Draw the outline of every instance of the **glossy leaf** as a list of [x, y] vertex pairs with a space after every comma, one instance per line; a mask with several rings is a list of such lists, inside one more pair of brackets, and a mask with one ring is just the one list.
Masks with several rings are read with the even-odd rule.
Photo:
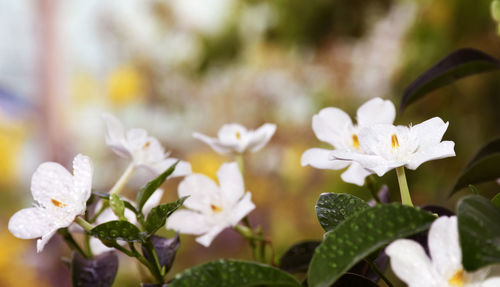
[[110, 221], [99, 225], [90, 230], [89, 234], [100, 239], [109, 241], [116, 240], [123, 240], [129, 242], [141, 242], [142, 238], [140, 230], [134, 225], [126, 221]]
[[142, 211], [143, 206], [150, 197], [163, 183], [167, 178], [170, 175], [174, 172], [176, 165], [180, 162], [178, 161], [177, 161], [165, 171], [156, 178], [146, 184], [139, 192], [137, 196], [136, 202], [137, 204], [137, 210]]
[[435, 217], [429, 213], [420, 209], [402, 205], [397, 203], [390, 204], [378, 205], [366, 209], [351, 216], [341, 223], [333, 230], [326, 234], [325, 238], [321, 245], [317, 248], [310, 264], [308, 276], [308, 282], [310, 287], [328, 287], [341, 277], [343, 274], [358, 262], [380, 248], [396, 239], [409, 236], [424, 230], [428, 229]]
[[114, 280], [118, 269], [118, 257], [114, 251], [110, 251], [96, 256], [92, 259], [87, 259], [74, 251], [71, 266], [72, 285], [76, 287], [105, 287], [112, 286]]
[[463, 198], [457, 205], [458, 225], [464, 268], [468, 271], [474, 271], [485, 266], [496, 263], [500, 263], [500, 209], [484, 197], [476, 195], [472, 195]]
[[421, 75], [405, 89], [400, 104], [400, 112], [404, 110], [408, 105], [421, 98], [430, 92], [454, 82], [461, 78], [476, 74], [500, 69], [500, 61], [497, 59], [481, 51], [473, 49], [467, 48], [455, 51], [444, 58], [435, 65]]
[[463, 170], [452, 190], [452, 194], [469, 185], [494, 180], [500, 177], [500, 137], [483, 146], [479, 151]]
[[188, 269], [181, 273], [176, 275], [174, 279], [168, 286], [173, 287], [232, 287], [236, 286], [240, 287], [261, 286], [287, 286], [300, 287], [300, 283], [293, 277], [282, 270], [263, 264], [237, 260], [222, 259], [214, 261]]
[[376, 287], [380, 286], [378, 285], [366, 278], [357, 274], [350, 273], [346, 273], [341, 277], [339, 279], [336, 283], [331, 286], [334, 287], [351, 287], [355, 286], [370, 287]]
[[187, 199], [187, 196], [181, 198], [177, 201], [157, 206], [152, 209], [149, 213], [145, 222], [144, 227], [148, 235], [152, 235], [160, 228], [164, 226], [168, 217], [175, 211], [182, 206], [183, 202]]
[[287, 250], [280, 260], [280, 269], [284, 270], [290, 273], [307, 272], [308, 267], [311, 259], [317, 246], [322, 242], [319, 241], [305, 241], [294, 245]]
[[333, 230], [336, 226], [347, 218], [369, 207], [368, 203], [359, 198], [349, 194], [335, 193], [322, 193], [320, 196], [316, 204], [316, 211], [319, 222], [325, 231]]
[[[165, 272], [169, 271], [174, 261], [175, 257], [177, 251], [180, 246], [180, 239], [177, 233], [173, 238], [167, 238], [153, 235], [151, 238], [152, 243], [156, 252], [160, 266], [165, 268]], [[142, 249], [144, 255], [149, 262], [154, 262], [154, 258], [152, 254], [150, 254], [148, 250], [143, 246]]]
[[[110, 195], [108, 193], [92, 192], [93, 195], [102, 199], [108, 200], [110, 199]], [[128, 201], [124, 200], [126, 201], [123, 201], [125, 208], [126, 208], [132, 211], [136, 214], [138, 213], [137, 209]]]
[[125, 209], [125, 205], [123, 200], [121, 200], [120, 196], [117, 194], [112, 194], [110, 197], [109, 203], [112, 210], [115, 215], [121, 220], [127, 221], [127, 220], [124, 215]]
[[500, 193], [498, 193], [498, 194], [494, 196], [491, 200], [492, 203], [496, 206], [500, 208]]

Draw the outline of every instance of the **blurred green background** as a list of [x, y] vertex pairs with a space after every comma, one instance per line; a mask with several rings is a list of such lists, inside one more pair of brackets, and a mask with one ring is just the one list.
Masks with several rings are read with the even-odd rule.
[[[266, 122], [277, 123], [278, 129], [270, 143], [261, 151], [246, 157], [245, 187], [251, 191], [257, 207], [250, 217], [252, 223], [263, 225], [264, 233], [272, 239], [278, 257], [294, 242], [307, 239], [321, 239], [323, 232], [316, 220], [314, 203], [321, 192], [349, 192], [366, 199], [370, 198], [368, 190], [341, 182], [339, 172], [300, 167], [300, 155], [308, 148], [322, 146], [311, 130], [311, 117], [323, 107], [336, 106], [353, 115], [360, 104], [373, 97], [389, 98], [397, 105], [405, 87], [421, 73], [447, 54], [459, 48], [474, 47], [500, 58], [500, 40], [495, 23], [490, 16], [490, 0], [399, 1], [393, 0], [108, 0], [19, 0], [0, 2], [0, 189], [0, 286], [69, 286], [69, 272], [59, 258], [69, 256], [69, 251], [56, 235], [42, 253], [36, 255], [35, 240], [19, 240], [7, 232], [7, 222], [14, 212], [31, 204], [30, 176], [41, 162], [51, 160], [68, 166], [75, 153], [85, 153], [93, 159], [95, 170], [94, 190], [107, 191], [128, 164], [112, 153], [104, 144], [103, 112], [110, 112], [122, 119], [128, 127], [142, 127], [160, 139], [173, 156], [190, 161], [194, 171], [214, 177], [221, 163], [233, 160], [216, 154], [205, 145], [190, 136], [196, 131], [214, 136], [223, 123], [237, 122], [254, 129]], [[448, 193], [457, 175], [477, 149], [500, 132], [500, 81], [498, 72], [467, 78], [437, 91], [413, 105], [396, 119], [398, 124], [418, 123], [436, 115], [451, 123], [444, 138], [455, 141], [457, 157], [428, 163], [416, 170], [407, 172], [411, 192], [416, 205], [441, 204], [453, 209], [456, 199], [468, 191], [463, 191], [449, 199]], [[233, 230], [225, 230], [208, 249], [194, 243], [194, 236], [181, 236], [182, 244], [170, 276], [187, 267], [221, 257], [250, 259], [250, 252], [246, 243]], [[137, 286], [140, 279], [135, 262], [123, 257], [115, 286]], [[177, 199], [178, 178], [166, 183], [163, 202]], [[379, 180], [389, 186], [393, 200], [399, 200], [395, 174], [390, 173]], [[138, 188], [149, 179], [137, 173], [126, 189], [131, 199]], [[478, 186], [488, 196], [499, 189], [496, 182]]]

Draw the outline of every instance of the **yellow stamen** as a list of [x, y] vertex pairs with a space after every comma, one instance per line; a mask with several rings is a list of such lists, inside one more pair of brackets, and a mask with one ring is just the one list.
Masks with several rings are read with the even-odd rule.
[[67, 205], [57, 200], [53, 199], [51, 199], [52, 204], [57, 207], [61, 208], [66, 206]]
[[464, 272], [462, 269], [458, 271], [449, 279], [449, 284], [453, 286], [462, 287], [464, 286], [463, 274]]
[[241, 135], [240, 132], [237, 131], [235, 135], [238, 141], [239, 140], [241, 139]]
[[150, 145], [151, 144], [150, 141], [148, 141], [144, 144], [143, 149], [147, 149]]
[[392, 148], [394, 149], [399, 147], [400, 146], [396, 134], [392, 134], [391, 139]]
[[210, 206], [212, 210], [212, 211], [217, 213], [222, 211], [223, 209], [219, 206], [212, 204]]
[[358, 138], [357, 134], [353, 134], [352, 137], [352, 141], [353, 141], [352, 145], [353, 145], [355, 149], [359, 149], [360, 147], [359, 139]]

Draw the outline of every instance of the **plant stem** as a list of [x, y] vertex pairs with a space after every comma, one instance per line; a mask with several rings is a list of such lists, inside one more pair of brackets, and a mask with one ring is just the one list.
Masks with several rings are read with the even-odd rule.
[[[257, 247], [255, 241], [254, 235], [253, 234], [253, 230], [248, 226], [244, 226], [237, 224], [239, 225], [234, 226], [234, 230], [238, 233], [244, 238], [248, 240], [252, 253], [252, 258], [257, 261]], [[245, 221], [248, 222], [248, 220]]]
[[378, 274], [383, 281], [390, 287], [394, 287], [393, 285], [388, 279], [380, 270], [376, 264], [370, 260], [365, 259], [365, 260], [370, 266], [373, 271]]
[[236, 156], [236, 158], [240, 172], [241, 172], [242, 176], [244, 175], [244, 170], [245, 172], [244, 165], [244, 159], [242, 154], [240, 154]]
[[92, 258], [91, 254], [85, 252], [77, 243], [69, 232], [67, 228], [62, 228], [58, 230], [58, 232], [71, 250], [75, 250], [83, 256], [88, 259]]
[[153, 275], [157, 281], [157, 283], [161, 284], [164, 283], [164, 279], [162, 275], [160, 270], [151, 264], [144, 256], [139, 253], [135, 247], [134, 243], [129, 243], [129, 246], [132, 252], [134, 257], [138, 259], [141, 263], [147, 267]]
[[150, 237], [146, 240], [145, 246], [148, 251], [153, 257], [155, 266], [159, 271], [162, 276], [166, 275], [163, 273], [161, 265], [159, 261], [158, 256], [155, 249]]
[[109, 203], [108, 205], [107, 200], [102, 200], [103, 203], [100, 209], [91, 217], [89, 221], [90, 223], [94, 223], [99, 216], [103, 213], [105, 209], [109, 207]]
[[85, 231], [89, 231], [95, 227], [80, 216], [78, 216], [75, 218], [75, 222], [82, 227]]
[[404, 166], [400, 166], [402, 167], [397, 167], [396, 170], [400, 191], [401, 196], [402, 204], [406, 205], [414, 207], [413, 206], [413, 205], [409, 191], [405, 173]]
[[119, 194], [119, 193], [128, 181], [132, 174], [135, 169], [135, 166], [133, 162], [129, 164], [127, 168], [119, 179], [111, 189], [109, 192], [110, 195], [115, 194], [113, 193]]
[[375, 181], [374, 175], [371, 175], [366, 178], [366, 185], [375, 201], [379, 204], [381, 203], [381, 201], [378, 195], [376, 180]]

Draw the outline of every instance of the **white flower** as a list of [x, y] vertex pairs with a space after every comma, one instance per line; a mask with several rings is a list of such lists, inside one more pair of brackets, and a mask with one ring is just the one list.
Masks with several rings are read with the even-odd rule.
[[[155, 174], [159, 174], [163, 172], [177, 161], [177, 159], [168, 157], [159, 141], [155, 137], [149, 136], [144, 129], [133, 129], [129, 130], [125, 133], [124, 127], [118, 119], [109, 114], [102, 114], [106, 124], [106, 143], [115, 153], [124, 158], [131, 159], [136, 166], [144, 167]], [[191, 166], [188, 162], [180, 161], [172, 175], [169, 177], [184, 176], [191, 173]]]
[[247, 130], [244, 126], [235, 123], [231, 124], [224, 124], [218, 132], [218, 138], [212, 138], [200, 133], [194, 133], [193, 137], [202, 141], [209, 145], [215, 151], [221, 154], [241, 154], [247, 151], [255, 152], [264, 147], [276, 131], [276, 125], [267, 123], [256, 130]]
[[224, 229], [231, 226], [235, 226], [239, 221], [255, 208], [249, 192], [244, 193], [244, 185], [242, 176], [236, 162], [223, 164], [217, 173], [220, 187], [213, 181], [209, 178], [201, 174], [193, 174], [186, 177], [180, 184], [178, 188], [179, 197], [189, 196], [183, 205], [190, 209], [179, 210], [173, 213], [167, 220], [166, 227], [182, 233], [188, 234], [201, 235], [195, 240], [206, 247], [210, 245], [213, 239]]
[[93, 171], [90, 159], [86, 156], [79, 154], [73, 159], [73, 175], [58, 163], [52, 162], [46, 162], [40, 165], [32, 176], [31, 187], [31, 191], [35, 202], [34, 207], [23, 209], [14, 214], [10, 219], [8, 227], [10, 232], [15, 236], [19, 238], [25, 239], [42, 238], [37, 241], [37, 252], [41, 252], [48, 241], [55, 233], [60, 228], [67, 227], [74, 221], [75, 217], [84, 213], [86, 209], [86, 203], [91, 193], [92, 179]]
[[[317, 138], [332, 145], [337, 151], [347, 151], [362, 154], [366, 152], [360, 144], [358, 132], [361, 128], [368, 127], [375, 124], [392, 124], [394, 120], [396, 111], [394, 106], [391, 101], [378, 98], [374, 98], [363, 104], [357, 111], [357, 125], [353, 124], [349, 115], [340, 109], [331, 107], [322, 109], [318, 114], [313, 116], [312, 125], [313, 130]], [[373, 172], [364, 169], [359, 163], [344, 160], [332, 159], [330, 154], [332, 150], [317, 148], [313, 148], [304, 152], [301, 161], [302, 166], [310, 165], [316, 168], [338, 170], [350, 166], [341, 176], [344, 181], [361, 186], [363, 185], [366, 177]]]
[[[163, 189], [157, 189], [144, 205], [143, 210], [144, 215], [147, 216], [153, 207], [158, 206], [163, 195]], [[93, 236], [90, 240], [90, 244], [93, 255], [98, 255], [102, 253], [113, 249], [106, 246], [98, 239]], [[111, 208], [106, 208], [96, 219], [95, 223], [98, 225], [109, 221], [120, 220], [114, 213]], [[126, 208], [125, 209], [124, 215], [131, 224], [136, 224], [137, 220], [134, 212]], [[101, 209], [102, 205], [102, 201], [99, 201], [94, 208], [96, 212]], [[122, 198], [122, 200], [128, 200], [135, 208], [135, 203], [130, 201], [126, 198]], [[117, 241], [122, 245], [127, 243], [124, 241]]]
[[348, 151], [335, 150], [331, 154], [333, 158], [340, 159], [351, 160], [359, 163], [363, 167], [376, 173], [381, 176], [388, 171], [397, 167], [404, 166], [413, 170], [417, 168], [424, 162], [432, 160], [455, 156], [453, 141], [446, 141], [440, 142], [448, 126], [448, 122], [444, 123], [439, 117], [435, 117], [417, 125], [408, 127], [404, 126], [397, 126], [380, 124], [361, 129], [359, 133], [359, 141], [360, 145], [365, 152], [364, 154]]
[[431, 258], [428, 257], [421, 245], [414, 241], [406, 239], [399, 239], [390, 244], [386, 249], [386, 252], [390, 258], [391, 262], [391, 266], [395, 274], [410, 287], [491, 287], [500, 286], [500, 276], [488, 276], [491, 269], [487, 267], [471, 273], [464, 271], [462, 264], [462, 254], [459, 242], [459, 238], [457, 220], [456, 216], [452, 217], [441, 217], [434, 221], [429, 231], [428, 238], [428, 244]]

